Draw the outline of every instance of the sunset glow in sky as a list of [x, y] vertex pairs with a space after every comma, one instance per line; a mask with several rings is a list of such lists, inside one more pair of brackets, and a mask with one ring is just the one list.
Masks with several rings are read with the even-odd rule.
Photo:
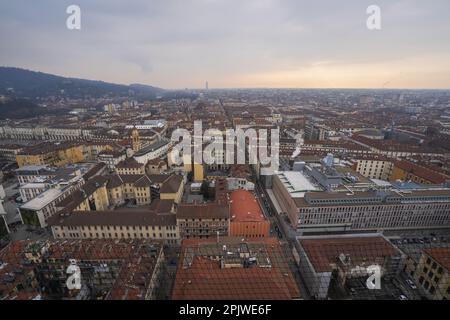
[[[126, 1], [110, 0], [2, 1], [0, 5], [0, 65], [17, 67], [67, 76], [121, 83], [141, 83], [167, 88], [200, 88], [208, 81], [210, 88], [264, 87], [353, 88], [450, 88], [450, 0], [377, 0], [313, 1], [291, 0], [132, 0]], [[366, 28], [366, 8], [374, 3], [381, 8], [382, 30], [372, 32]], [[67, 30], [66, 25], [66, 7], [75, 3], [81, 7], [81, 30]]]

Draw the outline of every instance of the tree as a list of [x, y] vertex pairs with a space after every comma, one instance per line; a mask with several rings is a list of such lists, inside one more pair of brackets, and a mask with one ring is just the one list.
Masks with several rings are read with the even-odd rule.
[[200, 191], [202, 195], [203, 195], [205, 199], [208, 199], [209, 197], [209, 183], [205, 180], [204, 179], [201, 185]]

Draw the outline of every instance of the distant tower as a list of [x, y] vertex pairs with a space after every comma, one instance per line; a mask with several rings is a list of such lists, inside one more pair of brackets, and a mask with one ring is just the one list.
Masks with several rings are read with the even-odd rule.
[[132, 131], [132, 148], [135, 152], [141, 149], [141, 145], [139, 133], [138, 129], [135, 126]]
[[209, 90], [209, 88], [208, 81], [206, 81], [205, 85], [205, 89], [208, 90]]

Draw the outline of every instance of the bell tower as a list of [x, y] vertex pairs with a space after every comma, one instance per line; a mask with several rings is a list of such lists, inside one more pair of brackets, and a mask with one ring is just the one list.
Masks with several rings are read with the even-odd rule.
[[141, 145], [139, 133], [138, 129], [135, 126], [132, 131], [132, 148], [135, 152], [141, 149]]

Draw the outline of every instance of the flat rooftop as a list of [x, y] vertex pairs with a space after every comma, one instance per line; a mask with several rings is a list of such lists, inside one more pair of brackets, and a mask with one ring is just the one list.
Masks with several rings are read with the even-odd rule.
[[49, 204], [56, 199], [63, 193], [61, 189], [57, 188], [53, 188], [43, 192], [36, 197], [22, 205], [20, 208], [36, 211], [40, 210]]
[[282, 171], [277, 173], [277, 175], [286, 188], [293, 198], [299, 198], [304, 197], [306, 192], [318, 191], [322, 191], [317, 185], [313, 184], [309, 178], [302, 172], [298, 171]]

